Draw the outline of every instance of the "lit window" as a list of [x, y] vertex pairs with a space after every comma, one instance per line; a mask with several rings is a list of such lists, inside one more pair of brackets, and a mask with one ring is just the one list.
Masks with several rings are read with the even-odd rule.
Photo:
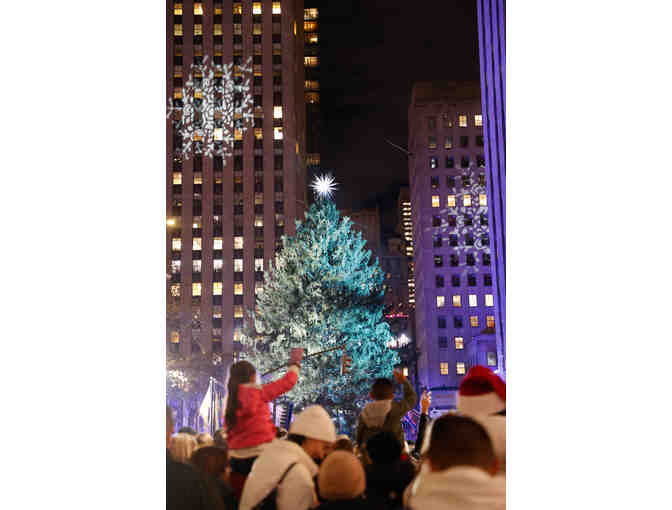
[[243, 270], [243, 259], [234, 259], [234, 272], [242, 272]]
[[465, 374], [465, 363], [463, 362], [457, 362], [456, 367], [456, 371], [458, 375], [462, 375]]
[[233, 4], [233, 14], [242, 14], [242, 3], [238, 2], [234, 3]]
[[452, 143], [452, 136], [446, 136], [445, 139], [444, 144], [444, 148], [447, 149], [452, 149], [453, 144]]
[[463, 205], [466, 207], [470, 207], [472, 204], [472, 198], [470, 194], [465, 194], [463, 197]]
[[193, 179], [193, 183], [196, 184], [202, 184], [203, 182], [202, 172], [194, 172]]
[[440, 199], [439, 195], [432, 195], [432, 206], [433, 208], [437, 208], [440, 207]]
[[263, 292], [263, 282], [255, 282], [255, 291], [254, 289], [255, 295], [257, 295]]
[[239, 141], [241, 141], [243, 137], [242, 136], [242, 131], [243, 130], [235, 128], [237, 129], [234, 129], [234, 140]]
[[194, 35], [202, 35], [202, 24], [195, 24], [194, 27]]
[[263, 205], [263, 193], [255, 193], [255, 205]]
[[281, 14], [281, 2], [273, 2], [272, 5], [272, 14]]
[[243, 295], [243, 284], [241, 283], [234, 283], [234, 295]]
[[198, 2], [196, 3], [194, 3], [194, 15], [203, 15], [203, 10], [202, 3]]
[[179, 297], [181, 288], [180, 284], [172, 284], [171, 287], [171, 296], [175, 297]]
[[222, 141], [223, 139], [223, 128], [215, 128], [214, 131], [214, 140], [217, 141]]
[[213, 282], [213, 295], [222, 295], [223, 291], [223, 283], [221, 282]]
[[440, 375], [448, 375], [449, 373], [449, 363], [447, 362], [441, 362], [440, 365]]
[[458, 123], [459, 127], [467, 127], [467, 115], [461, 114], [458, 117]]
[[262, 258], [256, 258], [254, 259], [255, 271], [258, 272], [262, 272], [264, 269], [264, 259]]
[[243, 306], [239, 305], [235, 305], [234, 308], [234, 318], [242, 318], [244, 317]]
[[485, 194], [479, 194], [479, 205], [482, 206], [487, 206], [487, 195]]
[[438, 167], [438, 158], [435, 157], [431, 157], [430, 160], [430, 168], [434, 169]]
[[238, 23], [234, 23], [233, 26], [233, 34], [236, 35], [242, 35], [242, 25]]
[[262, 3], [260, 2], [253, 2], [252, 5], [252, 12], [255, 16], [256, 15], [262, 14]]
[[485, 297], [485, 306], [489, 307], [493, 307], [494, 305], [494, 299], [492, 294], [486, 294]]
[[174, 27], [174, 35], [177, 36], [182, 36], [183, 34], [182, 28], [182, 24], [175, 24]]
[[201, 227], [201, 216], [195, 216], [193, 219], [192, 229], [200, 229]]
[[256, 227], [263, 227], [264, 225], [263, 216], [255, 216], [254, 225]]
[[276, 126], [275, 128], [274, 126], [274, 140], [283, 140], [283, 128], [281, 127]]
[[214, 27], [214, 35], [222, 35], [223, 33], [221, 24], [215, 24]]
[[448, 195], [446, 201], [446, 206], [449, 207], [456, 207], [456, 199], [455, 195]]
[[178, 185], [182, 184], [182, 173], [180, 172], [174, 172], [173, 175], [173, 183], [174, 185]]
[[319, 90], [319, 81], [307, 80], [306, 79], [304, 86], [305, 90]]
[[255, 139], [259, 140], [263, 139], [263, 128], [254, 128], [254, 133]]
[[276, 119], [282, 119], [283, 117], [283, 107], [281, 106], [274, 106], [273, 113], [273, 118]]
[[455, 348], [459, 350], [460, 350], [464, 348], [464, 341], [463, 337], [456, 337], [454, 338], [455, 344]]
[[171, 343], [179, 343], [180, 341], [180, 337], [179, 332], [175, 331], [172, 331], [171, 333], [171, 337], [170, 339]]
[[253, 35], [261, 35], [262, 33], [262, 28], [261, 24], [254, 24], [253, 27]]
[[193, 260], [192, 263], [192, 269], [194, 273], [200, 273], [201, 271], [202, 265], [202, 261], [200, 260]]
[[180, 272], [181, 268], [181, 261], [179, 260], [174, 260], [172, 261], [171, 262], [171, 270], [173, 274], [176, 274]]
[[296, 21], [294, 21], [293, 26], [293, 33], [295, 37], [297, 34], [297, 26]]
[[304, 21], [304, 32], [317, 32], [317, 28], [318, 26], [317, 21]]
[[482, 127], [483, 125], [482, 115], [480, 114], [476, 114], [474, 117], [474, 122], [476, 127]]
[[436, 299], [436, 304], [437, 308], [443, 307], [445, 303], [445, 297], [443, 296], [437, 296]]
[[404, 376], [408, 377], [409, 371], [408, 367], [403, 367], [402, 371]]
[[182, 9], [182, 3], [174, 3], [174, 15], [179, 16], [177, 15], [181, 16], [183, 12]]
[[494, 316], [486, 316], [486, 327], [491, 329], [495, 327], [495, 320]]
[[192, 296], [201, 296], [201, 283], [199, 282], [197, 283], [192, 283]]
[[234, 249], [238, 250], [243, 249], [243, 237], [241, 236], [235, 236], [234, 239]]
[[453, 295], [452, 302], [453, 300], [453, 306], [456, 307], [461, 307], [461, 296], [459, 295]]
[[221, 259], [214, 259], [213, 262], [213, 269], [216, 271], [221, 271], [223, 268], [223, 260]]
[[497, 364], [497, 357], [495, 352], [488, 352], [487, 355], [487, 365], [490, 366], [496, 366]]
[[468, 298], [470, 307], [477, 307], [477, 295], [473, 294], [469, 294]]
[[306, 44], [318, 44], [318, 34], [316, 33], [304, 33], [304, 39]]
[[197, 251], [202, 249], [202, 238], [198, 237], [194, 237], [196, 238], [193, 238], [192, 249], [193, 250]]
[[319, 64], [319, 60], [317, 56], [304, 56], [304, 65], [307, 67], [317, 67]]
[[429, 136], [428, 139], [428, 145], [429, 149], [436, 149], [437, 147], [437, 143], [436, 136]]
[[181, 249], [181, 238], [173, 238], [172, 241], [172, 250], [175, 251], [180, 251]]
[[478, 327], [478, 316], [470, 316], [470, 323], [471, 327]]
[[223, 248], [223, 239], [220, 237], [215, 237], [213, 241], [213, 249], [218, 250], [222, 250]]
[[314, 20], [318, 19], [318, 9], [316, 8], [307, 8], [305, 9], [304, 10], [304, 20]]
[[320, 101], [320, 94], [317, 92], [306, 92], [305, 95], [305, 99], [307, 103], [319, 103]]

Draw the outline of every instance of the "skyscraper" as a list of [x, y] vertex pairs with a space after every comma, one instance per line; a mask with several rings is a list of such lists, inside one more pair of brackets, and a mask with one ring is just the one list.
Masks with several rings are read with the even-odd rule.
[[496, 336], [498, 351], [498, 368], [501, 375], [505, 377], [506, 369], [506, 244], [505, 227], [506, 223], [505, 206], [506, 189], [505, 100], [506, 96], [505, 19], [505, 0], [478, 0], [477, 5], [482, 101], [484, 116], [485, 154], [489, 185], [488, 191], [491, 198], [490, 217], [494, 256], [493, 272], [496, 276], [495, 309], [496, 325]]
[[494, 289], [489, 228], [487, 183], [484, 154], [483, 123], [478, 82], [434, 82], [414, 84], [409, 111], [409, 175], [412, 210], [416, 303], [416, 343], [420, 353], [418, 363], [420, 384], [434, 389], [434, 400], [438, 407], [449, 408], [455, 405], [455, 391], [463, 375], [476, 363], [496, 367]]
[[[167, 210], [168, 320], [167, 335], [169, 357], [219, 353], [230, 361], [241, 332], [245, 310], [253, 309], [256, 294], [263, 291], [263, 272], [281, 244], [281, 235], [295, 233], [294, 219], [303, 215], [306, 200], [305, 141], [303, 0], [225, 2], [214, 0], [200, 2], [167, 2], [167, 68], [166, 85], [169, 97], [179, 100], [193, 64], [201, 64], [208, 59], [217, 65], [232, 64], [235, 78], [249, 78], [253, 100], [253, 120], [247, 130], [236, 129], [230, 156], [187, 154], [174, 120], [168, 120], [166, 134]], [[250, 59], [253, 75], [245, 77], [241, 68]]]
[[415, 307], [415, 292], [413, 246], [413, 234], [412, 211], [409, 189], [408, 187], [401, 187], [397, 203], [398, 217], [397, 232], [403, 236], [404, 249], [408, 264], [407, 273], [408, 301], [409, 308]]
[[319, 10], [315, 1], [306, 0], [304, 11], [304, 40], [305, 46], [304, 51], [305, 81], [306, 125], [306, 162], [309, 175], [316, 173], [320, 165], [320, 137], [322, 125], [320, 106], [320, 66], [319, 43]]

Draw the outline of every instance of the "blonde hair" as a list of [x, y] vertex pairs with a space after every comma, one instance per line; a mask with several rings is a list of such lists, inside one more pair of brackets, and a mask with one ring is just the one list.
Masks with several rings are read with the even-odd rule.
[[184, 433], [178, 433], [172, 437], [169, 449], [171, 455], [176, 462], [189, 463], [191, 455], [198, 445], [196, 439], [191, 435]]
[[206, 433], [201, 433], [196, 436], [196, 440], [199, 446], [210, 446], [214, 445], [214, 440], [210, 434]]

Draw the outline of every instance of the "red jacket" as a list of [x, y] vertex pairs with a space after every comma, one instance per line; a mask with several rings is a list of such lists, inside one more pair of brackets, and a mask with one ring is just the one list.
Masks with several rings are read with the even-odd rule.
[[294, 370], [290, 369], [285, 376], [278, 380], [261, 386], [255, 385], [240, 385], [238, 389], [238, 402], [239, 406], [236, 412], [236, 424], [227, 431], [228, 435], [227, 439], [229, 448], [233, 450], [249, 448], [272, 441], [276, 436], [276, 428], [271, 419], [268, 403], [292, 389], [298, 379], [298, 373]]

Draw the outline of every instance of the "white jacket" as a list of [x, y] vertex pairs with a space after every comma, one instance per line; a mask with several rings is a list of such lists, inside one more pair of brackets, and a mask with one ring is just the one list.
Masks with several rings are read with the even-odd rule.
[[[254, 463], [251, 471], [245, 483], [240, 501], [239, 510], [250, 510], [258, 504], [278, 486], [277, 498], [277, 510], [306, 510], [317, 505], [317, 500], [313, 478], [317, 475], [319, 468], [302, 447], [293, 442], [285, 440], [274, 440], [264, 450]], [[279, 487], [278, 482], [287, 469], [293, 463], [297, 463], [287, 474]]]
[[506, 481], [504, 476], [493, 477], [481, 469], [470, 466], [460, 466], [437, 472], [431, 472], [425, 463], [417, 477], [407, 488], [404, 493], [404, 507], [413, 510], [432, 510], [436, 509], [449, 510], [504, 510], [506, 506]]

